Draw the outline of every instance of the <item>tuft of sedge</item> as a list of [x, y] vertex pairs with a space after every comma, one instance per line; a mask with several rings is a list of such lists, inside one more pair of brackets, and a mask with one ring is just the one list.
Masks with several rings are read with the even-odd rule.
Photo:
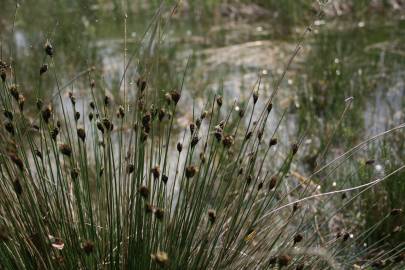
[[179, 101], [181, 97], [181, 94], [178, 92], [174, 90], [170, 92], [170, 96], [171, 100], [174, 104], [174, 105], [178, 105], [177, 104]]
[[143, 186], [139, 187], [138, 191], [141, 196], [145, 199], [147, 199], [149, 196], [150, 191], [149, 190], [146, 186]]
[[216, 214], [215, 210], [211, 209], [209, 209], [208, 212], [208, 218], [211, 224], [213, 224], [216, 220]]
[[89, 254], [93, 253], [94, 249], [94, 244], [91, 240], [87, 240], [85, 241], [84, 241], [82, 245], [82, 249], [86, 255], [91, 255]]
[[43, 64], [40, 68], [40, 76], [47, 72], [48, 68], [48, 65], [47, 64]]
[[134, 172], [135, 168], [136, 167], [132, 164], [128, 164], [126, 170], [127, 174], [132, 174]]
[[9, 154], [10, 159], [11, 159], [16, 166], [22, 171], [23, 171], [24, 167], [23, 161], [17, 156], [14, 154]]
[[216, 101], [217, 104], [219, 108], [221, 108], [223, 104], [223, 100], [222, 96], [217, 96]]
[[18, 98], [18, 105], [21, 112], [24, 110], [25, 100], [26, 102], [26, 100], [24, 95], [20, 94]]
[[160, 174], [160, 168], [158, 165], [154, 167], [151, 169], [151, 172], [155, 180], [159, 178]]
[[164, 217], [164, 210], [160, 208], [156, 208], [154, 213], [156, 218], [159, 220], [162, 220]]
[[276, 145], [277, 145], [278, 141], [277, 138], [271, 138], [269, 143], [270, 147]]
[[191, 165], [191, 166], [186, 167], [185, 172], [185, 174], [187, 178], [191, 178], [194, 177], [197, 172], [198, 171], [196, 167]]
[[294, 145], [293, 143], [291, 147], [292, 155], [295, 155], [298, 151], [298, 144], [294, 143]]
[[78, 128], [77, 131], [77, 136], [84, 142], [86, 138], [86, 133], [84, 129], [85, 128]]
[[162, 251], [158, 251], [154, 254], [151, 254], [151, 259], [155, 262], [161, 266], [164, 266], [168, 264], [169, 262], [169, 258], [166, 252]]
[[44, 46], [44, 50], [47, 55], [51, 57], [53, 57], [54, 53], [54, 50], [52, 44], [48, 41], [50, 40], [46, 41], [45, 45]]
[[47, 106], [47, 107], [43, 109], [41, 115], [42, 113], [42, 117], [44, 121], [44, 122], [48, 124], [49, 122], [50, 117], [51, 119], [52, 113], [52, 108], [51, 106]]
[[59, 133], [59, 129], [58, 127], [54, 127], [50, 132], [50, 135], [53, 140], [56, 141], [57, 137]]
[[294, 241], [293, 239], [294, 245], [302, 241], [303, 240], [303, 236], [300, 234], [298, 234], [294, 236]]
[[4, 125], [5, 128], [8, 133], [11, 133], [9, 134], [13, 136], [15, 135], [15, 131], [13, 123], [9, 121], [7, 121]]
[[166, 184], [168, 181], [168, 176], [164, 174], [163, 174], [161, 179], [164, 184]]
[[224, 147], [229, 148], [234, 144], [234, 139], [232, 135], [228, 135], [224, 137], [222, 141], [222, 142], [224, 146]]
[[272, 176], [270, 180], [269, 186], [269, 190], [273, 190], [277, 184], [277, 176]]
[[20, 196], [22, 194], [23, 190], [22, 186], [19, 180], [20, 179], [16, 179], [13, 183], [14, 190], [17, 195]]
[[72, 180], [77, 180], [77, 179], [79, 175], [79, 170], [77, 168], [73, 168], [71, 171], [70, 175], [71, 175]]
[[70, 146], [71, 145], [66, 144], [63, 144], [59, 145], [59, 151], [64, 155], [70, 157], [72, 154], [72, 150]]
[[177, 144], [177, 150], [180, 154], [181, 150], [182, 152], [183, 146], [179, 141]]
[[285, 267], [289, 265], [292, 259], [289, 255], [283, 254], [278, 257], [278, 263], [280, 268]]

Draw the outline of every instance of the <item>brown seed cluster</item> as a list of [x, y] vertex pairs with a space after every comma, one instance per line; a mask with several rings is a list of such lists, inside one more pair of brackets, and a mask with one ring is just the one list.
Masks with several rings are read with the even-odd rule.
[[161, 266], [165, 266], [166, 265], [169, 263], [169, 258], [167, 253], [163, 251], [158, 251], [154, 254], [151, 254], [151, 259]]
[[196, 167], [191, 165], [191, 166], [186, 167], [185, 172], [186, 177], [189, 178], [190, 178], [194, 177], [197, 172], [197, 168]]

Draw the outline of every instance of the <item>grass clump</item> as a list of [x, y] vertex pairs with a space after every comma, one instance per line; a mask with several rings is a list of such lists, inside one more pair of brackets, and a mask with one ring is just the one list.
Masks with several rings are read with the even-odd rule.
[[[345, 206], [322, 200], [323, 195], [311, 179], [316, 177], [333, 163], [317, 171], [309, 178], [295, 178], [292, 169], [304, 146], [302, 137], [291, 143], [280, 140], [279, 126], [283, 116], [274, 127], [269, 125], [278, 83], [269, 99], [260, 98], [261, 78], [252, 87], [250, 100], [233, 102], [218, 94], [208, 99], [201, 110], [192, 107], [192, 118], [187, 128], [178, 131], [177, 121], [185, 110], [190, 110], [184, 95], [183, 82], [172, 82], [173, 86], [167, 90], [156, 89], [158, 59], [136, 50], [134, 54], [140, 59], [136, 64], [137, 75], [129, 80], [127, 72], [131, 62], [124, 51], [124, 75], [112, 88], [124, 94], [112, 96], [106, 90], [107, 86], [96, 69], [90, 68], [78, 75], [65, 86], [60, 84], [54, 44], [50, 40], [38, 52], [47, 64], [46, 70], [39, 65], [38, 84], [47, 76], [54, 79], [57, 86], [56, 92], [44, 97], [39, 89], [31, 99], [25, 98], [24, 86], [30, 82], [18, 81], [14, 67], [2, 60], [1, 106], [4, 113], [0, 133], [0, 267], [6, 269], [233, 269], [239, 268], [278, 269], [343, 269], [355, 265], [366, 266], [382, 261], [399, 269], [404, 262], [395, 260], [405, 248], [401, 246], [394, 252], [375, 253], [361, 248], [362, 242], [374, 226], [359, 234], [349, 225], [339, 225], [337, 220]], [[162, 24], [158, 15], [150, 26], [148, 50], [153, 46]], [[86, 94], [80, 101], [73, 86], [82, 86]], [[32, 118], [27, 114], [27, 107], [32, 111]], [[361, 256], [355, 255], [360, 249], [364, 252]]]

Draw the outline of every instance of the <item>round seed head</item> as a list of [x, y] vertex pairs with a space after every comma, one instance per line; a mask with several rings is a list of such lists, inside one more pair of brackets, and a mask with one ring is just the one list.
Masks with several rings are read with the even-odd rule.
[[295, 155], [298, 151], [298, 144], [294, 143], [291, 147], [292, 155]]
[[294, 245], [302, 241], [303, 240], [303, 236], [301, 234], [297, 234], [296, 236], [295, 234], [294, 241]]
[[146, 199], [148, 198], [150, 192], [148, 188], [145, 186], [141, 186], [138, 190], [138, 191], [143, 198]]
[[23, 190], [22, 186], [19, 180], [17, 178], [13, 183], [14, 190], [19, 197], [22, 194]]
[[166, 184], [168, 180], [168, 176], [164, 174], [163, 174], [161, 179], [164, 184]]
[[180, 93], [176, 91], [171, 91], [170, 94], [171, 99], [175, 106], [176, 104], [177, 106], [177, 104], [179, 101], [181, 97]]
[[49, 41], [48, 40], [45, 44], [44, 48], [45, 52], [48, 56], [52, 57], [54, 53], [54, 51], [53, 47]]
[[153, 167], [151, 170], [153, 176], [155, 180], [159, 178], [160, 174], [160, 168], [157, 164], [157, 166]]
[[128, 164], [126, 170], [128, 174], [130, 174], [134, 172], [135, 166], [132, 164]]
[[292, 259], [289, 255], [287, 255], [283, 254], [285, 255], [280, 255], [278, 258], [278, 263], [280, 268], [288, 266]]
[[85, 128], [78, 128], [77, 130], [77, 134], [80, 139], [84, 142], [86, 138], [86, 133], [84, 129]]
[[180, 154], [181, 150], [182, 152], [183, 146], [179, 141], [177, 144], [177, 150]]
[[215, 222], [216, 218], [216, 214], [215, 210], [211, 209], [209, 209], [208, 212], [208, 218], [211, 224], [213, 224]]
[[272, 176], [270, 180], [269, 186], [269, 190], [272, 190], [277, 184], [277, 176]]
[[91, 255], [89, 254], [93, 253], [94, 249], [94, 243], [92, 241], [88, 240], [87, 240], [83, 242], [82, 247], [82, 248], [86, 255]]
[[160, 208], [156, 208], [158, 209], [155, 209], [155, 216], [158, 220], [162, 220], [164, 217], [164, 210]]
[[67, 144], [61, 144], [59, 147], [60, 152], [64, 155], [70, 157], [72, 155], [72, 151], [71, 147]]
[[4, 123], [4, 126], [7, 132], [11, 134], [10, 135], [14, 136], [15, 135], [15, 131], [13, 123], [9, 121], [8, 121]]
[[48, 68], [48, 65], [47, 64], [43, 64], [40, 68], [40, 75], [41, 75], [47, 72]]
[[270, 146], [273, 146], [277, 144], [278, 142], [277, 138], [272, 138], [269, 143]]
[[159, 251], [154, 254], [151, 254], [151, 259], [161, 266], [164, 266], [168, 264], [169, 263], [169, 259], [167, 253], [162, 251]]
[[223, 104], [223, 100], [222, 96], [218, 96], [216, 99], [216, 102], [219, 108], [221, 108]]
[[76, 180], [78, 178], [79, 174], [79, 170], [77, 168], [73, 168], [71, 171], [71, 176], [72, 180]]
[[187, 178], [191, 178], [194, 177], [197, 172], [197, 168], [194, 166], [188, 166], [187, 168], [186, 166], [185, 173], [185, 174]]
[[224, 147], [229, 148], [234, 144], [234, 139], [232, 135], [228, 135], [224, 137], [222, 142], [224, 146]]

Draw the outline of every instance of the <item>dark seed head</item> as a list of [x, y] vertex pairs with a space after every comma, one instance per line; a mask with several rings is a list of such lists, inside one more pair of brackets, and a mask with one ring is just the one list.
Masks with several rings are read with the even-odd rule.
[[142, 78], [138, 78], [137, 82], [136, 83], [138, 88], [141, 92], [145, 92], [144, 91], [146, 88], [147, 84], [146, 80], [145, 80]]
[[89, 121], [92, 121], [94, 117], [93, 113], [91, 111], [88, 116], [89, 117]]
[[5, 117], [11, 121], [13, 120], [13, 113], [12, 112], [8, 110], [4, 110], [3, 114], [4, 114]]
[[299, 203], [298, 204], [297, 202], [293, 204], [293, 213], [294, 213], [298, 210], [300, 206]]
[[263, 182], [261, 182], [258, 184], [258, 188], [257, 186], [258, 191], [262, 189], [263, 187]]
[[181, 94], [179, 92], [175, 91], [171, 91], [170, 94], [171, 99], [174, 104], [175, 104], [176, 106], [179, 101], [181, 97]]
[[179, 141], [177, 144], [177, 150], [180, 154], [181, 150], [182, 152], [183, 146]]
[[35, 151], [35, 155], [42, 160], [43, 158], [43, 156], [41, 152], [37, 149]]
[[80, 118], [80, 112], [76, 111], [74, 115], [75, 122], [76, 120], [77, 122]]
[[113, 125], [109, 119], [107, 118], [103, 118], [102, 121], [103, 125], [107, 131], [112, 131], [113, 129]]
[[162, 220], [164, 217], [164, 210], [160, 208], [157, 208], [155, 211], [155, 215], [157, 219]]
[[403, 210], [398, 208], [396, 209], [392, 209], [390, 214], [392, 215], [390, 216], [397, 216], [402, 214]]
[[203, 111], [201, 114], [200, 118], [201, 120], [205, 119], [208, 114], [208, 112], [207, 111]]
[[105, 96], [104, 99], [104, 104], [107, 108], [111, 103], [111, 98], [109, 96]]
[[148, 213], [152, 213], [154, 209], [154, 208], [151, 204], [147, 203], [146, 205], [145, 203], [145, 212]]
[[292, 259], [289, 255], [287, 255], [283, 254], [285, 255], [280, 255], [278, 258], [278, 263], [280, 268], [288, 266]]
[[58, 127], [54, 127], [50, 132], [51, 137], [55, 142], [59, 133], [59, 129]]
[[95, 82], [96, 81], [92, 80], [90, 82], [90, 87], [93, 88], [95, 87]]
[[343, 235], [343, 241], [347, 241], [350, 237], [350, 234], [347, 232], [346, 231]]
[[277, 144], [278, 142], [277, 138], [272, 138], [269, 143], [270, 146], [273, 146]]
[[134, 172], [135, 166], [132, 164], [128, 164], [126, 170], [128, 174], [130, 174]]
[[163, 267], [169, 263], [169, 259], [167, 253], [162, 251], [159, 251], [154, 254], [151, 254], [151, 259], [161, 266]]
[[7, 132], [11, 134], [13, 136], [15, 135], [15, 131], [14, 126], [12, 123], [13, 122], [7, 121], [4, 125]]
[[147, 112], [142, 118], [142, 124], [145, 128], [146, 127], [150, 126], [150, 121], [151, 123], [152, 116], [150, 112]]
[[72, 151], [71, 147], [67, 144], [61, 144], [60, 146], [59, 144], [59, 149], [62, 154], [69, 157], [72, 155]]
[[77, 180], [77, 179], [79, 175], [79, 170], [77, 168], [73, 168], [71, 171], [71, 176], [72, 180]]
[[47, 64], [43, 64], [40, 68], [40, 75], [45, 74], [43, 73], [47, 72], [48, 68], [48, 65]]
[[267, 106], [267, 112], [270, 113], [273, 107], [272, 103], [269, 103]]
[[185, 174], [187, 178], [191, 178], [194, 177], [197, 172], [197, 168], [194, 166], [188, 166], [187, 168], [186, 166], [185, 173]]
[[138, 190], [138, 191], [143, 198], [146, 199], [148, 198], [150, 192], [148, 188], [145, 186], [141, 186]]
[[253, 95], [253, 103], [256, 104], [258, 100], [259, 96], [259, 94], [257, 90], [255, 92], [254, 90], [252, 97]]
[[23, 190], [22, 186], [19, 180], [17, 179], [13, 182], [14, 190], [19, 197], [22, 194]]
[[10, 93], [14, 98], [17, 102], [19, 95], [19, 91], [16, 85], [11, 85], [9, 88]]
[[224, 137], [222, 142], [224, 146], [224, 147], [228, 148], [232, 146], [234, 143], [234, 139], [232, 135], [228, 135]]
[[160, 122], [163, 121], [166, 115], [166, 113], [164, 109], [162, 108], [161, 108], [158, 113], [158, 118]]
[[78, 128], [77, 130], [77, 134], [80, 139], [84, 142], [86, 138], [86, 133], [84, 129], [85, 128]]
[[370, 160], [365, 161], [365, 165], [372, 165], [376, 162], [375, 161], [374, 159], [370, 159]]
[[251, 132], [253, 131], [250, 131], [246, 134], [245, 139], [245, 140], [249, 140], [251, 138], [253, 133]]
[[198, 136], [194, 136], [191, 141], [191, 146], [192, 148], [196, 146], [199, 141], [199, 140]]
[[269, 190], [272, 190], [277, 184], [277, 176], [272, 176], [270, 180], [269, 186]]
[[303, 236], [301, 234], [297, 234], [296, 236], [295, 234], [294, 241], [294, 245], [302, 241], [303, 240]]
[[94, 243], [92, 241], [88, 240], [87, 240], [82, 244], [82, 248], [84, 252], [85, 252], [87, 256], [88, 255], [92, 253], [93, 253], [94, 249]]
[[160, 168], [157, 164], [157, 166], [153, 167], [151, 170], [153, 176], [155, 180], [159, 178], [160, 174]]
[[45, 123], [49, 123], [49, 119], [51, 118], [52, 114], [52, 107], [49, 106], [45, 108], [42, 111], [42, 117]]
[[49, 41], [48, 40], [45, 44], [44, 48], [45, 52], [48, 56], [52, 57], [54, 53], [54, 51], [53, 47]]
[[208, 212], [208, 217], [211, 224], [213, 224], [215, 222], [216, 218], [216, 214], [215, 210], [211, 209], [209, 209]]
[[95, 108], [95, 104], [92, 100], [90, 103], [90, 107], [93, 111]]
[[305, 266], [305, 264], [303, 263], [301, 263], [296, 266], [296, 270], [303, 270]]
[[17, 156], [14, 154], [10, 154], [10, 156], [9, 154], [10, 158], [17, 167], [22, 171], [23, 171], [24, 167], [23, 161]]
[[24, 95], [20, 94], [18, 100], [18, 105], [21, 112], [24, 110], [24, 105], [26, 100]]
[[5, 226], [0, 226], [0, 243], [9, 241], [10, 238], [9, 235], [8, 231]]
[[161, 179], [164, 184], [166, 184], [168, 181], [168, 176], [163, 174]]
[[298, 151], [298, 144], [294, 143], [291, 147], [292, 155], [295, 155]]
[[100, 121], [97, 121], [97, 124], [96, 124], [99, 131], [100, 129], [101, 133], [104, 133], [104, 129], [103, 124], [102, 125]]
[[193, 123], [191, 123], [189, 127], [190, 128], [190, 132], [193, 136], [194, 130], [195, 132], [196, 125]]
[[3, 82], [5, 82], [7, 77], [7, 74], [5, 68], [0, 68], [0, 76]]
[[222, 107], [223, 104], [223, 100], [222, 96], [219, 96], [216, 98], [216, 102], [219, 108]]

